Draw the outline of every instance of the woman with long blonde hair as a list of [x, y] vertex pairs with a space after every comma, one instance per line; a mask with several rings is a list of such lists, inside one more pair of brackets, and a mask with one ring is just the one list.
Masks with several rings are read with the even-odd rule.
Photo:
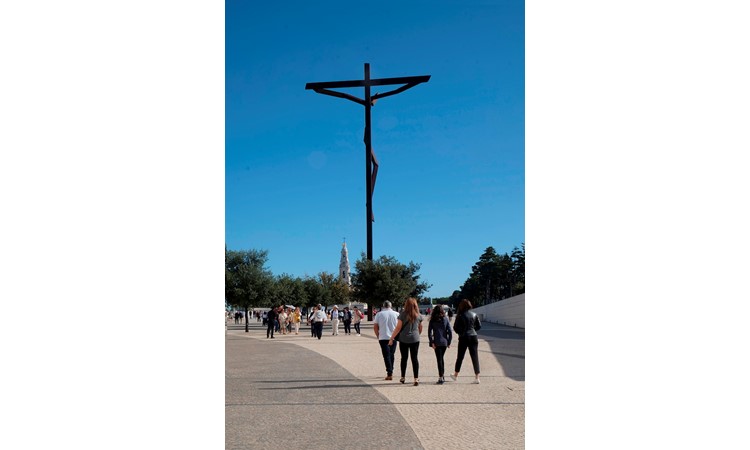
[[[400, 382], [405, 384], [405, 376], [408, 358], [410, 353], [414, 379], [414, 386], [419, 386], [419, 371], [418, 352], [420, 340], [420, 335], [423, 329], [422, 324], [423, 319], [419, 312], [417, 301], [415, 298], [407, 298], [404, 308], [400, 313], [398, 319], [397, 324], [392, 336], [398, 336], [399, 348], [401, 355], [401, 375]], [[392, 337], [387, 345], [392, 345], [394, 338]]]

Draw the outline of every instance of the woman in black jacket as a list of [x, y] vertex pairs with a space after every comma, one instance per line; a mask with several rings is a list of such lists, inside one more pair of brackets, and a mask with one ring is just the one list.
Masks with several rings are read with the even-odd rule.
[[456, 315], [453, 328], [457, 335], [459, 340], [457, 356], [455, 367], [455, 373], [450, 375], [454, 382], [457, 379], [465, 353], [468, 347], [474, 370], [475, 376], [474, 384], [480, 384], [479, 376], [480, 372], [480, 368], [478, 354], [478, 339], [476, 331], [481, 328], [481, 324], [476, 314], [471, 311], [472, 307], [471, 303], [466, 298], [460, 302]]
[[447, 348], [450, 348], [452, 337], [450, 322], [442, 305], [437, 305], [432, 312], [428, 328], [428, 334], [429, 344], [434, 350], [436, 356], [439, 376], [439, 378], [436, 384], [442, 385], [445, 381], [444, 376], [444, 355]]

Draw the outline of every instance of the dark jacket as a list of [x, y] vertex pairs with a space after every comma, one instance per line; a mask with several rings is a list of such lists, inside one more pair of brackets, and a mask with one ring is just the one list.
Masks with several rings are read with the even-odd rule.
[[476, 331], [481, 328], [481, 324], [477, 315], [469, 310], [461, 314], [456, 316], [453, 328], [459, 338], [470, 336], [477, 336]]
[[450, 346], [452, 339], [452, 333], [449, 319], [444, 316], [441, 321], [435, 321], [431, 320], [429, 321], [428, 332], [429, 345], [431, 346], [434, 344], [438, 346]]

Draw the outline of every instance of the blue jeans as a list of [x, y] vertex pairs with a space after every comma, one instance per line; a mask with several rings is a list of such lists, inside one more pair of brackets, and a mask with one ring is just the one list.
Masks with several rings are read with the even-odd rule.
[[396, 348], [396, 342], [394, 342], [392, 346], [388, 346], [388, 340], [379, 340], [379, 342], [387, 373], [388, 376], [392, 376], [393, 373], [394, 359]]

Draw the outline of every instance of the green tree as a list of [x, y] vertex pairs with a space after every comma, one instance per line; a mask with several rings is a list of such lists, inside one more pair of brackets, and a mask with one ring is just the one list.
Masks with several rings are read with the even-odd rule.
[[284, 273], [275, 279], [274, 299], [274, 304], [279, 305], [284, 304], [297, 305], [297, 294], [296, 279], [288, 274]]
[[324, 289], [322, 285], [319, 281], [314, 278], [310, 277], [306, 277], [302, 282], [305, 294], [306, 301], [305, 306], [310, 307], [316, 306], [318, 304], [325, 304], [325, 294]]
[[448, 304], [454, 309], [456, 309], [463, 298], [462, 294], [460, 290], [454, 290], [452, 294], [449, 299], [449, 303]]
[[343, 305], [348, 305], [351, 301], [352, 296], [350, 286], [344, 283], [341, 277], [337, 277], [334, 283], [329, 286], [330, 297], [332, 304]]
[[492, 246], [488, 247], [480, 257], [478, 262], [472, 267], [472, 271], [469, 277], [460, 289], [460, 297], [468, 299], [476, 306], [482, 305], [524, 292], [524, 267], [525, 251], [522, 243], [522, 249], [514, 248], [511, 255], [505, 254], [499, 255]]
[[292, 291], [292, 295], [294, 299], [293, 305], [302, 307], [306, 306], [309, 302], [307, 292], [304, 285], [304, 280], [298, 277], [293, 279]]
[[[269, 269], [265, 267], [269, 252], [265, 250], [250, 250], [230, 251], [225, 248], [225, 302], [244, 310], [245, 318], [249, 317], [248, 311], [251, 306], [270, 306], [272, 299], [273, 277]], [[245, 320], [245, 332], [249, 331], [248, 320]]]
[[516, 246], [510, 255], [513, 261], [512, 288], [511, 296], [520, 294], [525, 292], [525, 244], [522, 242], [520, 251]]
[[409, 296], [419, 298], [431, 285], [425, 281], [421, 281], [418, 272], [422, 265], [410, 261], [408, 264], [402, 264], [393, 257], [387, 256], [382, 256], [375, 260], [368, 260], [363, 252], [355, 264], [355, 271], [352, 275], [352, 297], [357, 301], [368, 304], [368, 320], [372, 320], [373, 308], [387, 300], [392, 302], [394, 307], [401, 307]]
[[501, 259], [493, 247], [489, 246], [480, 257], [478, 262], [473, 265], [471, 274], [467, 280], [461, 288], [462, 296], [470, 300], [474, 306], [479, 306], [488, 303], [493, 299], [499, 299], [501, 295], [502, 284], [500, 275]]

